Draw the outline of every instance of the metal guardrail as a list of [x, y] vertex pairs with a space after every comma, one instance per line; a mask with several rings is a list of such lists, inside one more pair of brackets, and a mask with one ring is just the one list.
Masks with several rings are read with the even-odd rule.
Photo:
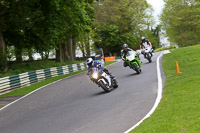
[[40, 81], [45, 80], [49, 78], [54, 77], [61, 75], [67, 74], [72, 72], [76, 72], [77, 71], [86, 69], [87, 67], [86, 63], [78, 63], [80, 64], [75, 64], [63, 66], [50, 68], [33, 71], [11, 76], [0, 78], [0, 94], [14, 89], [21, 88], [26, 86], [30, 86], [32, 84]]

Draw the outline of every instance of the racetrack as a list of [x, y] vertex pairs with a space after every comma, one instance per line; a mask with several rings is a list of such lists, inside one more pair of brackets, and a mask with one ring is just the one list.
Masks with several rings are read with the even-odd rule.
[[122, 61], [107, 67], [109, 71], [115, 75], [119, 85], [119, 87], [109, 93], [104, 93], [104, 91], [95, 84], [90, 81], [85, 72], [78, 75], [67, 78], [43, 88], [11, 105], [0, 111], [0, 132], [3, 133], [123, 133], [143, 118], [152, 108], [156, 99], [158, 86], [157, 79], [156, 60], [160, 53], [155, 53], [152, 63], [148, 63], [146, 59], [145, 60], [141, 54], [142, 66], [142, 73], [138, 75], [136, 72], [128, 68], [129, 67], [123, 68]]

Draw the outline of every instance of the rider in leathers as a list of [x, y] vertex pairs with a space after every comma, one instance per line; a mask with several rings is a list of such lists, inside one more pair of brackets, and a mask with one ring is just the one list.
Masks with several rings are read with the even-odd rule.
[[[145, 37], [142, 37], [141, 39], [140, 48], [141, 50], [145, 48], [147, 46], [152, 47], [151, 42], [150, 41], [145, 39]], [[144, 54], [143, 52], [141, 53]], [[152, 52], [151, 55], [152, 57]], [[153, 52], [153, 49], [152, 50]], [[144, 55], [144, 56], [145, 56], [146, 55]]]
[[103, 71], [107, 74], [109, 74], [111, 78], [115, 78], [114, 77], [107, 69], [104, 65], [105, 64], [100, 63], [102, 62], [97, 61], [93, 61], [93, 59], [92, 58], [88, 58], [86, 61], [88, 66], [88, 71], [87, 75], [91, 76], [91, 70], [93, 67], [97, 67], [97, 66]]
[[127, 44], [123, 44], [123, 49], [121, 51], [122, 60], [124, 61], [123, 66], [126, 67], [128, 66], [128, 63], [126, 61], [126, 56], [129, 50], [130, 51], [135, 51], [130, 48], [129, 49]]

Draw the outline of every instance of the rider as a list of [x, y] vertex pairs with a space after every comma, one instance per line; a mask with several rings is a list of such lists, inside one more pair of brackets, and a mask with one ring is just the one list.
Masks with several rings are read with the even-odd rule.
[[[128, 63], [126, 61], [126, 56], [129, 50], [130, 51], [135, 51], [130, 48], [129, 49], [127, 44], [123, 44], [123, 49], [121, 50], [122, 60], [124, 61], [123, 66], [126, 67], [128, 66]], [[138, 57], [139, 57], [139, 56], [138, 55]]]
[[110, 75], [111, 78], [114, 78], [114, 76], [110, 73], [109, 72], [106, 68], [106, 66], [105, 68], [103, 63], [102, 65], [102, 63], [98, 61], [94, 61], [92, 58], [88, 58], [86, 61], [88, 66], [88, 71], [87, 75], [90, 75], [91, 77], [91, 69], [94, 67], [98, 67], [96, 66], [100, 67], [101, 70], [105, 72], [105, 73]]
[[[151, 43], [148, 39], [147, 41], [144, 36], [142, 37], [141, 38], [142, 43], [141, 41], [140, 45], [140, 48], [141, 50], [145, 48], [147, 46], [152, 47]], [[153, 52], [153, 49], [152, 50]], [[143, 55], [143, 52], [142, 53]], [[152, 54], [152, 53], [151, 52], [151, 54]]]

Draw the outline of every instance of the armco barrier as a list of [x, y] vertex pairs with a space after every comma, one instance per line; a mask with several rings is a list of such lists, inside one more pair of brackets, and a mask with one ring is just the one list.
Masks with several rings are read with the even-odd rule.
[[114, 59], [119, 60], [122, 58], [118, 56]]
[[0, 94], [2, 94], [4, 92], [19, 88], [27, 86], [29, 86], [34, 83], [44, 80], [49, 79], [47, 78], [55, 77], [60, 75], [67, 74], [72, 72], [76, 72], [77, 71], [86, 69], [87, 67], [86, 63], [81, 63], [77, 64], [68, 65], [64, 66], [56, 67], [51, 68], [38, 70], [24, 73], [18, 75], [8, 76], [9, 77], [0, 78]]

